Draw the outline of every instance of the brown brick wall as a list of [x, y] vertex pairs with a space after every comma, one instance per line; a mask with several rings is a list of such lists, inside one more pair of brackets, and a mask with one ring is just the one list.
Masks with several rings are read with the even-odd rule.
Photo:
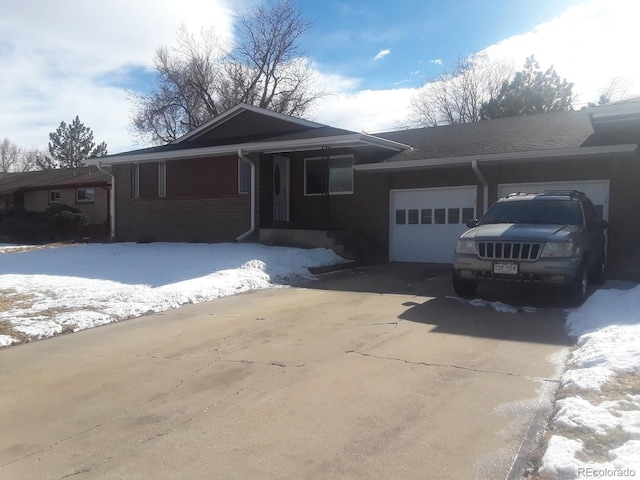
[[[214, 163], [216, 159], [210, 159], [211, 165], [203, 168], [201, 161], [190, 165], [185, 161], [184, 171], [179, 168], [182, 161], [167, 162], [167, 198], [131, 198], [131, 164], [114, 165], [114, 172], [116, 179], [116, 223], [117, 239], [123, 241], [191, 241], [214, 242], [232, 241], [250, 228], [250, 194], [237, 194], [237, 158], [228, 158], [223, 161]], [[179, 175], [179, 184], [186, 184], [184, 173], [195, 171], [200, 174], [194, 181], [196, 195], [189, 196], [188, 190], [174, 190], [174, 196], [170, 195], [171, 176]], [[259, 162], [256, 161], [258, 179], [260, 174]], [[221, 187], [221, 178], [229, 184]], [[183, 196], [175, 197], [178, 192]]]

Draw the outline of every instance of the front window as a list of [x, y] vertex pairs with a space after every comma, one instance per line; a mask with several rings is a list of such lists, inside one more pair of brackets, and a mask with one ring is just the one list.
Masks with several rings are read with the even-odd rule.
[[60, 196], [60, 191], [49, 191], [49, 203], [60, 203], [61, 195]]
[[574, 225], [583, 225], [583, 219], [582, 210], [579, 202], [570, 200], [519, 200], [515, 201], [507, 201], [494, 204], [489, 210], [481, 222], [481, 224], [514, 223], [541, 224]]
[[354, 180], [353, 167], [353, 156], [336, 156], [338, 157], [320, 158], [313, 158], [305, 159], [305, 195], [338, 194], [346, 194], [353, 193], [353, 184]]
[[95, 189], [91, 188], [76, 189], [76, 201], [79, 203], [93, 203], [95, 200]]

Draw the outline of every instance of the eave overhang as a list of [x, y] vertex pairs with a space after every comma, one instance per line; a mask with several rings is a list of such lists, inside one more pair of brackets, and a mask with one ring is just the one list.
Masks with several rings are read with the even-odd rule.
[[254, 142], [239, 144], [169, 150], [156, 152], [142, 152], [94, 158], [86, 161], [87, 164], [94, 165], [100, 164], [104, 166], [125, 163], [139, 163], [159, 161], [178, 160], [235, 155], [240, 151], [247, 154], [254, 153], [265, 153], [270, 154], [317, 150], [328, 147], [335, 148], [359, 148], [372, 146], [396, 152], [412, 150], [411, 146], [362, 133], [312, 138], [295, 140]]
[[448, 167], [470, 166], [474, 160], [483, 164], [497, 164], [536, 160], [555, 160], [579, 158], [601, 157], [605, 155], [612, 157], [631, 156], [638, 151], [638, 144], [625, 144], [621, 145], [602, 146], [533, 151], [477, 155], [457, 157], [431, 158], [412, 160], [380, 162], [380, 163], [354, 165], [354, 170], [365, 172], [380, 172], [409, 171]]

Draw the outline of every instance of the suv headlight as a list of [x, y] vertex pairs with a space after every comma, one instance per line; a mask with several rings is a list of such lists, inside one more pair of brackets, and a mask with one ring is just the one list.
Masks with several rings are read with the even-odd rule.
[[559, 258], [572, 257], [574, 254], [575, 247], [574, 243], [568, 242], [547, 242], [545, 245], [541, 254], [541, 257], [552, 258]]
[[459, 254], [477, 254], [476, 245], [475, 240], [461, 239], [457, 241], [455, 252]]

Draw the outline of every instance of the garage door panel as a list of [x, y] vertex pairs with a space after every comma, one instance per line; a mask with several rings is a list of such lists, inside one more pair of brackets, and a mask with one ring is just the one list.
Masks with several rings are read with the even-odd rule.
[[390, 259], [394, 261], [450, 263], [457, 238], [466, 230], [466, 221], [475, 217], [477, 186], [391, 191], [390, 198], [391, 213], [390, 224]]

